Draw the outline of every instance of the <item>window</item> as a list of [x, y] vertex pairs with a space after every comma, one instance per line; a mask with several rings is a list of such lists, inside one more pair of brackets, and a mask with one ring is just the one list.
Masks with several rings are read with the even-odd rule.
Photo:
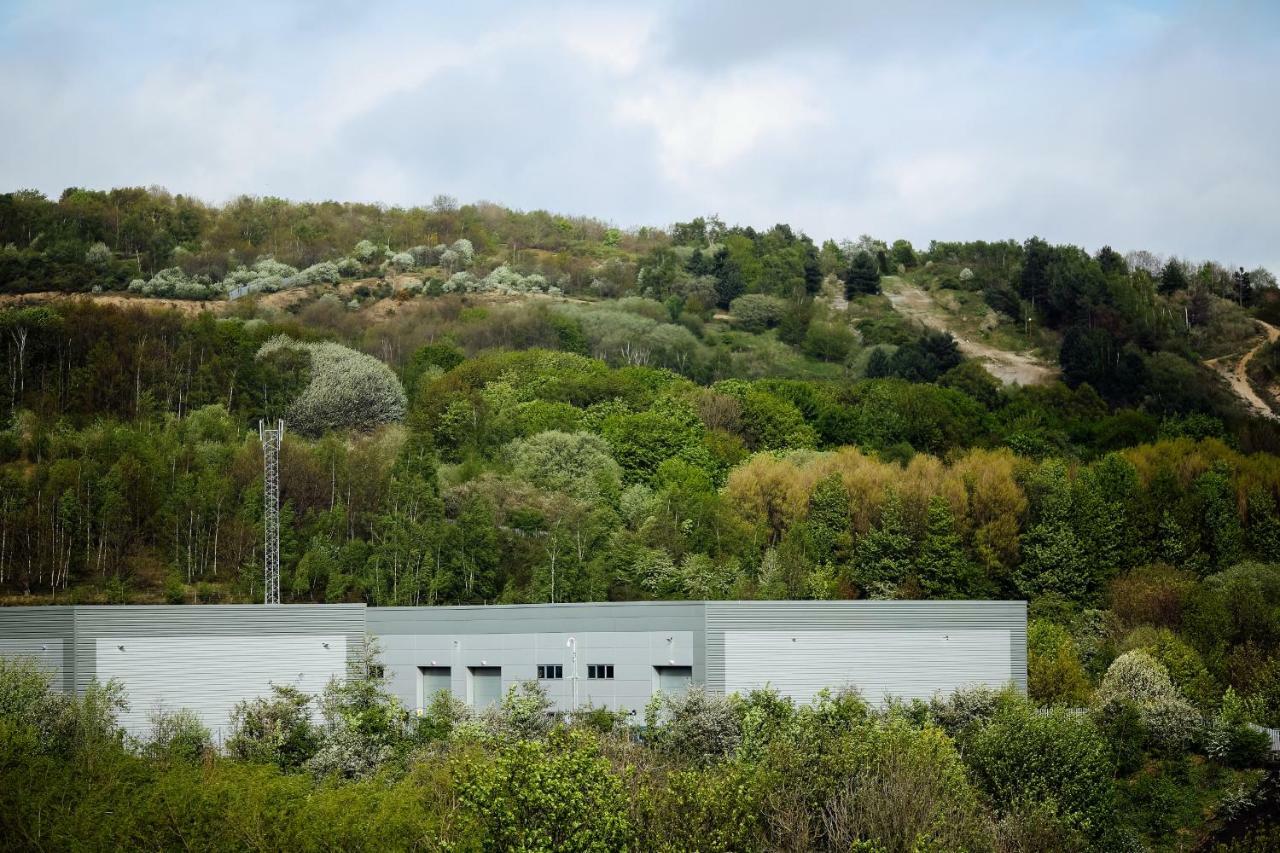
[[587, 668], [587, 679], [614, 679], [614, 664], [589, 664]]
[[537, 678], [540, 680], [550, 680], [563, 679], [563, 665], [557, 664], [537, 665]]

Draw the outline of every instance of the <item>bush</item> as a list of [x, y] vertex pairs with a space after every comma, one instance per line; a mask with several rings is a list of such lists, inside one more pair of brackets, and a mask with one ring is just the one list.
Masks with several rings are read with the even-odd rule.
[[786, 311], [787, 303], [782, 299], [761, 294], [747, 294], [734, 299], [730, 306], [730, 312], [737, 321], [739, 326], [746, 331], [759, 332], [777, 325]]
[[1130, 633], [1121, 644], [1121, 650], [1143, 649], [1167, 670], [1172, 681], [1181, 693], [1200, 707], [1209, 707], [1218, 701], [1220, 690], [1197, 651], [1167, 628], [1154, 629], [1143, 626]]
[[407, 715], [397, 699], [383, 689], [376, 658], [376, 647], [368, 647], [364, 659], [352, 665], [346, 678], [332, 678], [326, 686], [319, 703], [325, 723], [319, 748], [306, 765], [311, 772], [321, 778], [361, 779], [374, 775], [393, 757], [406, 729]]
[[1011, 687], [999, 690], [984, 686], [957, 690], [945, 697], [936, 695], [930, 700], [929, 713], [933, 722], [962, 744], [983, 725], [992, 719], [1002, 708], [1020, 705], [1026, 701]]
[[1051, 804], [1057, 816], [1073, 830], [1082, 833], [1097, 845], [1116, 831], [1115, 799], [1113, 785], [1114, 767], [1108, 746], [1090, 719], [1060, 708], [1041, 713], [1024, 703], [1005, 707], [972, 737], [964, 756], [980, 786], [986, 790], [1001, 813], [1017, 813], [1036, 803]]
[[144, 751], [151, 757], [169, 761], [194, 762], [203, 757], [206, 751], [212, 749], [212, 738], [209, 730], [195, 713], [187, 708], [172, 712], [160, 710], [150, 714], [151, 731]]
[[113, 259], [113, 254], [108, 246], [102, 242], [94, 242], [86, 252], [84, 259], [87, 264], [98, 267], [103, 267], [110, 263]]
[[726, 758], [737, 749], [742, 735], [740, 721], [729, 698], [708, 692], [703, 686], [695, 685], [682, 695], [655, 694], [645, 709], [646, 739], [659, 751], [697, 766], [705, 766]]
[[1267, 759], [1270, 749], [1270, 740], [1266, 733], [1251, 725], [1250, 714], [1245, 702], [1229, 687], [1223, 698], [1220, 710], [1213, 720], [1206, 735], [1206, 754], [1233, 767], [1259, 766]]
[[1145, 651], [1135, 650], [1122, 655], [1114, 661], [1103, 678], [1095, 695], [1095, 704], [1100, 712], [1106, 713], [1111, 705], [1118, 702], [1130, 702], [1136, 707], [1154, 745], [1170, 751], [1184, 750], [1199, 738], [1203, 723], [1200, 714], [1182, 697], [1163, 666]]
[[611, 771], [596, 742], [583, 732], [561, 731], [550, 741], [528, 740], [497, 744], [487, 750], [474, 748], [456, 753], [450, 764], [457, 783], [457, 795], [462, 810], [482, 828], [487, 850], [611, 851], [630, 848], [636, 837], [622, 785]]
[[514, 684], [509, 688], [500, 705], [490, 710], [486, 720], [492, 735], [513, 740], [528, 740], [544, 738], [552, 732], [555, 722], [552, 709], [553, 705], [546, 692], [538, 681], [532, 680]]
[[313, 697], [291, 686], [272, 685], [272, 698], [261, 697], [237, 703], [230, 718], [232, 732], [225, 745], [227, 753], [234, 758], [254, 763], [275, 765], [286, 770], [299, 768], [314, 755], [320, 744], [319, 735], [311, 721], [311, 705]]
[[124, 735], [117, 722], [119, 712], [128, 708], [121, 685], [113, 680], [104, 685], [92, 682], [81, 696], [52, 691], [51, 675], [31, 658], [7, 658], [0, 655], [0, 718], [29, 733], [38, 754], [64, 758], [95, 749], [104, 744], [121, 744]]
[[990, 847], [989, 827], [980, 808], [979, 800], [952, 742], [936, 727], [913, 728], [903, 720], [897, 719], [860, 731], [856, 748], [858, 768], [828, 801], [822, 815], [829, 848], [836, 850], [855, 850], [859, 841], [875, 843], [875, 849], [903, 853], [925, 849], [968, 850]]
[[621, 469], [610, 453], [608, 444], [601, 437], [588, 433], [568, 433], [552, 430], [514, 441], [507, 446], [506, 453], [511, 462], [514, 475], [546, 490], [564, 493], [584, 501], [617, 503], [621, 487]]

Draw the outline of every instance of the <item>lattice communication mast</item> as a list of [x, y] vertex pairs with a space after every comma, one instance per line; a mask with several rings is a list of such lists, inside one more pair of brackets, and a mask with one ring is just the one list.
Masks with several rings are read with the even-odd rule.
[[264, 467], [264, 532], [265, 536], [264, 559], [264, 579], [265, 583], [264, 604], [280, 604], [279, 527], [279, 451], [284, 433], [284, 420], [278, 420], [275, 429], [269, 429], [260, 420], [260, 439], [263, 447]]

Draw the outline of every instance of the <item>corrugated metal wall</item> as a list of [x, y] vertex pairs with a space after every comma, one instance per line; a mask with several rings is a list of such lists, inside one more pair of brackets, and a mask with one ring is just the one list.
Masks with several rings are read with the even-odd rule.
[[857, 686], [869, 702], [881, 702], [885, 695], [922, 698], [974, 684], [998, 686], [1009, 683], [1026, 690], [1026, 607], [1024, 602], [974, 601], [899, 601], [745, 602], [706, 602], [706, 682], [710, 690], [730, 692], [748, 690], [768, 683], [799, 700], [806, 700], [823, 687]]
[[145, 732], [150, 714], [159, 706], [171, 711], [184, 707], [198, 712], [217, 740], [227, 735], [227, 718], [235, 702], [268, 694], [272, 683], [295, 685], [317, 694], [331, 676], [345, 677], [348, 664], [359, 660], [364, 638], [364, 605], [179, 605], [171, 606], [97, 606], [75, 607], [75, 679], [78, 692], [94, 680], [119, 679], [125, 686], [131, 707], [120, 720], [130, 732]]
[[121, 680], [131, 707], [120, 718], [126, 729], [139, 734], [146, 730], [150, 713], [157, 708], [195, 710], [218, 738], [226, 734], [228, 712], [236, 702], [269, 693], [271, 683], [294, 684], [309, 692], [318, 693], [331, 676], [345, 676], [348, 665], [361, 659], [364, 640], [364, 605], [73, 606], [67, 607], [0, 608], [0, 654], [31, 655], [57, 666], [59, 688], [83, 692], [92, 681]]
[[58, 690], [67, 691], [74, 688], [74, 635], [73, 608], [69, 606], [45, 606], [41, 607], [0, 608], [0, 655], [34, 658], [53, 675], [52, 685]]

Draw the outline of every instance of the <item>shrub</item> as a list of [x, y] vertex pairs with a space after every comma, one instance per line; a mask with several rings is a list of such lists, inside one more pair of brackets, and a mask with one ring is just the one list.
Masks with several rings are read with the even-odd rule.
[[1270, 750], [1270, 740], [1266, 733], [1250, 725], [1252, 715], [1246, 704], [1232, 688], [1228, 688], [1222, 700], [1221, 707], [1210, 726], [1206, 735], [1206, 754], [1233, 767], [1259, 766], [1266, 759]]
[[936, 695], [930, 700], [929, 709], [930, 719], [962, 744], [984, 724], [989, 721], [1003, 708], [1010, 705], [1019, 705], [1025, 701], [1012, 687], [997, 691], [984, 685], [957, 690], [945, 697]]
[[1162, 564], [1153, 564], [1138, 568], [1114, 580], [1111, 585], [1111, 606], [1117, 617], [1126, 625], [1138, 625], [1145, 624], [1177, 630], [1181, 625], [1187, 597], [1195, 586], [1196, 579], [1193, 573]]
[[1217, 702], [1220, 690], [1197, 651], [1167, 628], [1154, 629], [1142, 626], [1130, 633], [1120, 646], [1123, 651], [1138, 649], [1146, 651], [1165, 668], [1173, 682], [1180, 692], [1201, 707], [1207, 707]]
[[899, 718], [860, 731], [856, 747], [858, 768], [827, 803], [822, 814], [829, 848], [837, 850], [855, 849], [859, 840], [876, 844], [875, 849], [903, 853], [925, 849], [957, 850], [989, 847], [989, 830], [980, 809], [978, 796], [951, 741], [936, 727], [914, 728]]
[[549, 741], [525, 740], [495, 744], [489, 751], [464, 750], [454, 755], [450, 765], [457, 782], [457, 794], [462, 810], [482, 827], [486, 850], [511, 850], [609, 851], [629, 848], [635, 841], [634, 827], [629, 817], [627, 798], [595, 741], [583, 732], [565, 730]]
[[320, 708], [325, 721], [320, 748], [307, 762], [307, 768], [318, 777], [334, 777], [351, 780], [365, 778], [374, 774], [391, 759], [405, 729], [407, 716], [398, 699], [385, 691], [377, 673], [376, 647], [369, 646], [364, 659], [352, 665], [347, 677], [330, 679], [320, 699]]
[[782, 299], [761, 294], [747, 294], [734, 299], [730, 306], [730, 311], [742, 329], [753, 332], [759, 332], [777, 325], [786, 311], [787, 303]]
[[1153, 743], [1162, 748], [1172, 751], [1184, 749], [1197, 739], [1203, 726], [1200, 714], [1182, 697], [1163, 666], [1145, 651], [1137, 650], [1125, 653], [1114, 661], [1103, 678], [1095, 695], [1095, 706], [1104, 713], [1110, 705], [1119, 702], [1130, 702], [1135, 705]]
[[373, 242], [367, 239], [363, 239], [355, 245], [350, 256], [360, 262], [366, 264], [374, 262], [382, 252]]
[[546, 737], [552, 730], [555, 722], [552, 711], [553, 705], [545, 690], [537, 680], [516, 683], [509, 688], [500, 705], [490, 711], [488, 718], [491, 733], [507, 739], [528, 740]]
[[95, 242], [88, 249], [85, 254], [84, 262], [92, 266], [103, 267], [110, 263], [113, 258], [113, 255], [109, 247], [103, 242]]
[[411, 739], [418, 744], [447, 740], [458, 725], [470, 719], [471, 710], [462, 700], [456, 697], [448, 690], [442, 690], [429, 698], [426, 708], [419, 711], [411, 733]]
[[43, 755], [66, 757], [93, 750], [105, 743], [121, 743], [124, 735], [117, 722], [119, 712], [128, 708], [122, 686], [114, 680], [104, 685], [93, 681], [81, 696], [53, 691], [50, 674], [34, 660], [22, 657], [10, 658], [0, 656], [0, 717], [33, 734], [37, 752]]
[[146, 754], [163, 760], [193, 762], [200, 759], [208, 749], [212, 749], [212, 740], [210, 732], [196, 713], [188, 709], [181, 709], [173, 712], [158, 710], [150, 714], [151, 731], [145, 747]]
[[293, 279], [295, 283], [303, 286], [322, 283], [336, 283], [340, 281], [343, 274], [339, 265], [329, 261], [325, 261], [313, 265], [299, 272]]
[[283, 769], [297, 769], [313, 756], [319, 745], [319, 735], [311, 721], [311, 705], [313, 697], [291, 686], [272, 685], [273, 696], [238, 702], [230, 718], [232, 734], [226, 743], [226, 752], [234, 758], [254, 763], [273, 764]]
[[1035, 803], [1051, 804], [1057, 814], [1068, 826], [1098, 843], [1114, 833], [1116, 824], [1113, 782], [1114, 769], [1109, 749], [1091, 719], [1060, 708], [1041, 713], [1026, 703], [1007, 705], [972, 737], [964, 755], [978, 783], [986, 790], [1002, 813], [1016, 813]]
[[695, 685], [682, 695], [655, 694], [646, 708], [645, 717], [648, 740], [660, 751], [698, 766], [705, 766], [728, 757], [736, 750], [741, 739], [741, 723], [729, 698], [708, 692], [704, 687]]

